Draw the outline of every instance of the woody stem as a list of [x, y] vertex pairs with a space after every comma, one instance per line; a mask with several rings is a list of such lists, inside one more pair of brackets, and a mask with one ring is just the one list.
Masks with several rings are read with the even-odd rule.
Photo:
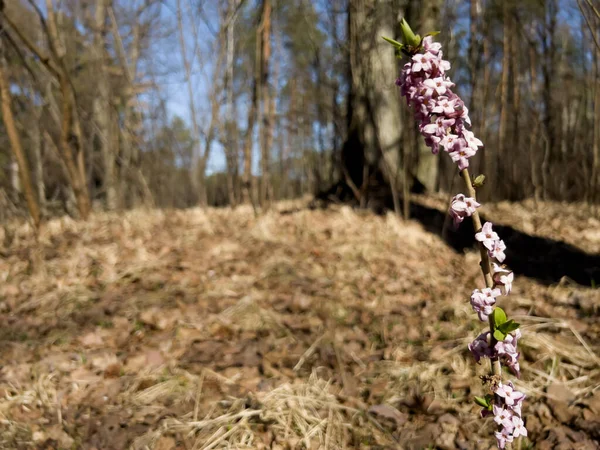
[[[488, 253], [482, 242], [478, 242], [481, 257], [480, 266], [484, 277], [485, 283], [487, 288], [494, 289], [494, 284], [491, 270], [490, 259]], [[468, 169], [464, 168], [461, 172], [461, 175], [465, 184], [468, 196], [476, 200], [476, 191], [473, 185]], [[499, 359], [496, 357], [491, 359], [491, 371], [492, 375], [501, 376], [501, 367]], [[475, 233], [481, 231], [482, 226], [480, 217], [477, 211], [474, 211], [472, 215], [472, 221]], [[494, 328], [493, 327], [493, 317], [490, 313], [489, 318], [489, 323], [491, 339], [490, 345], [493, 349], [497, 341], [493, 337]]]

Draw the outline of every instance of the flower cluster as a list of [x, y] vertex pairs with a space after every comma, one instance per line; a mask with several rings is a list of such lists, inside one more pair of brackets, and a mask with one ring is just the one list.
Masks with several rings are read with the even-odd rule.
[[474, 290], [471, 296], [471, 305], [473, 309], [478, 315], [480, 320], [486, 322], [488, 321], [488, 317], [492, 312], [497, 299], [501, 294], [500, 289], [485, 288], [480, 291], [478, 288]]
[[404, 65], [401, 75], [395, 83], [401, 87], [401, 93], [414, 109], [420, 132], [424, 136], [425, 142], [432, 150], [434, 154], [438, 153], [441, 145], [461, 170], [469, 166], [468, 159], [474, 156], [483, 143], [465, 126], [471, 124], [467, 109], [462, 99], [451, 90], [454, 85], [445, 72], [450, 69], [450, 63], [442, 58], [441, 44], [433, 42], [431, 36], [423, 38], [422, 46], [424, 53], [416, 53], [410, 61]]
[[499, 383], [494, 392], [499, 399], [501, 399], [502, 404], [494, 404], [492, 410], [494, 420], [502, 429], [495, 432], [498, 447], [502, 449], [509, 443], [513, 442], [514, 438], [521, 436], [527, 436], [527, 431], [521, 416], [521, 409], [525, 394], [515, 390], [512, 382], [505, 384]]
[[481, 231], [475, 234], [475, 237], [477, 241], [481, 242], [483, 246], [487, 249], [489, 258], [494, 258], [501, 263], [505, 260], [505, 255], [504, 251], [506, 248], [505, 244], [492, 229], [492, 225], [490, 222], [486, 222], [483, 226]]
[[501, 341], [497, 341], [493, 347], [489, 343], [491, 333], [488, 331], [481, 334], [472, 342], [468, 344], [468, 348], [478, 364], [482, 358], [499, 358], [511, 371], [515, 376], [520, 377], [520, 366], [518, 360], [520, 354], [517, 350], [517, 342], [521, 335], [520, 330], [518, 329], [510, 333]]
[[453, 197], [449, 211], [449, 213], [453, 220], [454, 228], [457, 229], [460, 224], [464, 219], [466, 217], [470, 217], [480, 205], [474, 198], [467, 197], [463, 194], [459, 194]]

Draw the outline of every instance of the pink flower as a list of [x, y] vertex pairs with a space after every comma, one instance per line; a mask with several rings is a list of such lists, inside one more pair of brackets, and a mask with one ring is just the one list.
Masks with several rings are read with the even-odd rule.
[[453, 161], [458, 163], [459, 170], [462, 170], [469, 166], [468, 159], [473, 156], [476, 152], [470, 148], [462, 145], [465, 140], [459, 139], [455, 145], [455, 150], [449, 153]]
[[468, 146], [475, 151], [477, 151], [479, 147], [482, 147], [483, 145], [482, 141], [478, 139], [474, 136], [474, 133], [466, 129], [462, 131], [462, 135], [465, 140], [466, 141]]
[[451, 100], [446, 97], [439, 97], [437, 102], [435, 106], [432, 110], [433, 113], [442, 114], [452, 118], [452, 115], [455, 111], [455, 106], [456, 100]]
[[521, 398], [516, 401], [515, 404], [509, 407], [513, 412], [514, 414], [519, 416], [520, 418], [521, 416], [521, 411], [523, 400], [524, 400], [526, 396], [523, 394]]
[[499, 289], [495, 288], [493, 289], [489, 288], [485, 288], [481, 291], [482, 295], [486, 298], [486, 303], [492, 305], [496, 302], [496, 298], [501, 295], [501, 291]]
[[434, 57], [434, 55], [430, 53], [424, 53], [422, 54], [417, 54], [412, 57], [413, 63], [411, 69], [414, 72], [426, 71], [431, 71], [432, 67], [432, 60]]
[[500, 295], [500, 291], [497, 289], [493, 289], [486, 288], [481, 291], [477, 289], [474, 290], [471, 296], [471, 303], [473, 310], [477, 313], [480, 320], [486, 322], [488, 319], [489, 314], [491, 314], [493, 310], [493, 306], [496, 302], [496, 297]]
[[518, 391], [515, 391], [511, 381], [506, 384], [499, 383], [494, 392], [498, 396], [503, 398], [504, 402], [507, 406], [513, 406], [516, 402], [520, 402], [525, 397], [523, 393]]
[[507, 248], [502, 240], [497, 240], [496, 242], [495, 240], [493, 247], [488, 251], [488, 255], [493, 258], [497, 260], [501, 263], [505, 260], [506, 256], [504, 252], [504, 250]]
[[494, 433], [497, 441], [497, 445], [500, 450], [501, 448], [501, 450], [505, 448], [507, 443], [512, 443], [513, 439], [513, 438], [512, 434], [507, 433], [505, 429], [503, 429], [501, 433], [497, 431]]
[[522, 418], [517, 416], [513, 416], [512, 419], [513, 429], [512, 434], [513, 438], [514, 438], [521, 436], [527, 437], [527, 430], [524, 425]]
[[436, 77], [438, 78], [428, 79], [423, 82], [423, 85], [427, 88], [428, 92], [434, 92], [440, 96], [445, 94], [448, 89], [455, 85], [454, 83], [442, 77]]
[[493, 277], [494, 283], [499, 286], [504, 286], [505, 290], [505, 294], [508, 295], [512, 288], [512, 283], [514, 279], [514, 275], [513, 272], [500, 266], [496, 263], [492, 262]]
[[438, 55], [438, 54], [442, 47], [440, 43], [434, 42], [432, 36], [428, 36], [423, 39], [423, 40], [422, 44], [426, 52], [428, 52], [434, 55]]
[[452, 134], [451, 133], [444, 135], [440, 142], [440, 144], [444, 147], [447, 152], [452, 151], [452, 150], [458, 139], [458, 135]]
[[501, 425], [506, 428], [511, 428], [513, 425], [512, 419], [514, 415], [512, 411], [498, 406], [493, 404], [494, 421], [499, 425]]
[[489, 346], [488, 339], [490, 332], [486, 332], [481, 334], [472, 342], [468, 346], [469, 351], [471, 352], [477, 363], [483, 358], [491, 358], [493, 354], [493, 349]]
[[457, 194], [452, 200], [451, 205], [449, 210], [449, 214], [453, 219], [455, 229], [463, 221], [465, 217], [471, 216], [480, 205], [480, 204], [470, 197], [465, 197], [464, 194]]
[[475, 239], [483, 244], [488, 250], [492, 250], [495, 242], [499, 240], [499, 236], [492, 229], [492, 222], [485, 222], [480, 232], [475, 234]]
[[470, 197], [465, 197], [464, 201], [467, 206], [466, 212], [468, 216], [470, 216], [475, 212], [477, 208], [481, 206], [476, 200]]

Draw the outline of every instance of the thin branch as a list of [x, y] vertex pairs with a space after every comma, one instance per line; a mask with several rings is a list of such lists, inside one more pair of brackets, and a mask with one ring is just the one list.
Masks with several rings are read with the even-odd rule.
[[2, 14], [8, 24], [27, 48], [37, 57], [53, 76], [59, 79], [60, 75], [59, 70], [55, 67], [49, 56], [47, 55], [40, 49], [26, 36], [21, 28], [4, 12]]
[[[580, 10], [584, 18], [589, 29], [597, 49], [599, 49], [600, 51], [600, 44], [598, 40], [594, 31], [594, 28], [589, 19], [583, 8], [583, 5], [581, 4], [581, 0], [577, 0], [577, 3]], [[591, 5], [590, 5], [594, 10], [597, 14], [598, 13], [596, 9]], [[589, 5], [589, 0], [587, 0], [587, 1]], [[600, 14], [598, 17], [600, 18]]]

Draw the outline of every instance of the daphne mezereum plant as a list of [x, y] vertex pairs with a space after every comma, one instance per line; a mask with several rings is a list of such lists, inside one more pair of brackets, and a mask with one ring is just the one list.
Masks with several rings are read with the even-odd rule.
[[528, 435], [521, 416], [521, 409], [525, 394], [515, 390], [512, 382], [502, 380], [502, 364], [516, 376], [520, 378], [519, 355], [516, 344], [521, 335], [518, 324], [508, 319], [504, 310], [496, 305], [499, 296], [510, 294], [514, 274], [503, 265], [506, 246], [493, 229], [493, 223], [487, 222], [482, 226], [477, 210], [480, 205], [476, 200], [476, 189], [483, 184], [483, 175], [472, 181], [468, 169], [470, 160], [484, 144], [466, 127], [471, 125], [468, 110], [460, 97], [451, 90], [454, 85], [446, 73], [450, 68], [450, 63], [444, 59], [440, 43], [434, 42], [432, 36], [438, 33], [430, 33], [423, 38], [415, 34], [403, 18], [401, 25], [404, 43], [387, 38], [383, 38], [395, 47], [400, 57], [405, 56], [409, 58], [396, 82], [414, 113], [418, 126], [427, 146], [436, 154], [443, 149], [457, 165], [465, 185], [466, 193], [453, 196], [449, 211], [456, 228], [467, 217], [471, 217], [481, 254], [481, 266], [486, 286], [473, 291], [470, 302], [480, 321], [489, 323], [489, 330], [479, 335], [468, 347], [478, 364], [483, 357], [491, 361], [491, 374], [481, 378], [490, 391], [482, 397], [475, 397], [475, 402], [483, 408], [481, 412], [482, 417], [493, 415], [494, 421], [499, 425], [495, 435], [498, 447], [503, 449], [516, 438]]

